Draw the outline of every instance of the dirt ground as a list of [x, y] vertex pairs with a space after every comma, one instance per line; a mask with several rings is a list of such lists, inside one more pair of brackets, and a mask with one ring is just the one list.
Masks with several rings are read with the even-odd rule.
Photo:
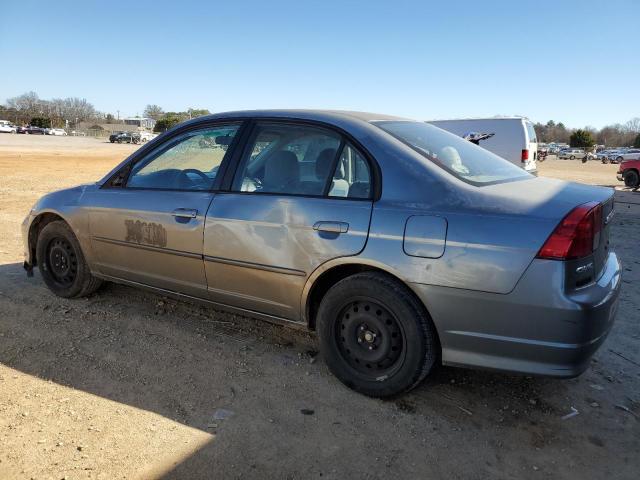
[[[37, 274], [29, 280], [23, 270], [19, 224], [37, 198], [48, 191], [97, 180], [136, 148], [92, 139], [0, 134], [0, 429], [0, 479], [226, 478], [331, 479], [422, 478], [471, 479], [498, 478], [637, 479], [640, 468], [640, 255], [638, 248], [640, 217], [637, 206], [639, 193], [621, 192], [611, 240], [624, 265], [622, 296], [614, 329], [585, 374], [573, 380], [553, 380], [441, 367], [416, 390], [396, 400], [372, 400], [344, 388], [328, 371], [311, 335], [192, 304], [179, 302], [124, 286], [110, 285], [86, 300], [64, 300], [51, 295]], [[595, 184], [616, 185], [614, 165], [549, 160], [540, 165], [541, 174]], [[574, 408], [579, 414], [563, 420]]]

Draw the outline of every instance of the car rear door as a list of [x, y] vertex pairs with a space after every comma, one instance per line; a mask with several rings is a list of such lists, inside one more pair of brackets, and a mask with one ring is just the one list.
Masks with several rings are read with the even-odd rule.
[[88, 194], [85, 201], [89, 208], [89, 227], [95, 267], [104, 275], [191, 295], [206, 297], [206, 283], [202, 254], [205, 217], [220, 178], [218, 174], [240, 127], [239, 122], [191, 128], [176, 134], [142, 154], [119, 172], [102, 188]]
[[207, 213], [204, 237], [204, 260], [210, 300], [292, 320], [299, 320], [301, 295], [307, 278], [318, 266], [336, 257], [356, 255], [364, 248], [367, 239], [372, 206], [371, 162], [339, 133], [320, 127], [292, 123], [258, 122], [253, 128], [233, 179], [229, 179], [229, 191], [217, 194]]

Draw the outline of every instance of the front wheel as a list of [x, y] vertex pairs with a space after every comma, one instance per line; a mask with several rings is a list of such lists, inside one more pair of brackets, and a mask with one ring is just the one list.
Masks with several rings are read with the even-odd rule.
[[640, 185], [640, 176], [637, 171], [633, 170], [627, 170], [623, 176], [624, 182], [626, 187], [633, 188], [638, 188]]
[[92, 276], [82, 252], [78, 241], [69, 226], [63, 221], [55, 221], [46, 225], [39, 234], [36, 247], [36, 257], [40, 273], [49, 289], [57, 295], [66, 298], [86, 296], [96, 291], [101, 286], [102, 281]]
[[321, 347], [330, 371], [343, 383], [354, 390], [372, 397], [387, 397], [411, 390], [428, 375], [438, 358], [439, 346], [436, 332], [430, 317], [422, 305], [405, 286], [390, 276], [375, 272], [368, 272], [347, 277], [334, 285], [322, 299], [317, 317], [317, 322]]

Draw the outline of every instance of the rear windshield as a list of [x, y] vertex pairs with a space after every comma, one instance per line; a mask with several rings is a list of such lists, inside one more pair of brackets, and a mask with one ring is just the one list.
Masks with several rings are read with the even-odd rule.
[[373, 123], [377, 126], [413, 148], [434, 163], [459, 178], [470, 183], [480, 185], [530, 178], [531, 175], [512, 163], [462, 138], [427, 123], [408, 121], [379, 121]]

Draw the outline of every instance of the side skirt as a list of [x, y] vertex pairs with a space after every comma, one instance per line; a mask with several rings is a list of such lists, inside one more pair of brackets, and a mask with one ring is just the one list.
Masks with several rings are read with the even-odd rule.
[[152, 292], [162, 294], [180, 300], [193, 302], [213, 307], [233, 313], [250, 317], [265, 321], [274, 324], [304, 331], [310, 331], [306, 324], [302, 322], [297, 322], [292, 320], [247, 309], [236, 307], [202, 298], [184, 294], [161, 288], [148, 285], [141, 283], [107, 275], [95, 273], [91, 272], [95, 277], [115, 283], [138, 288]]

